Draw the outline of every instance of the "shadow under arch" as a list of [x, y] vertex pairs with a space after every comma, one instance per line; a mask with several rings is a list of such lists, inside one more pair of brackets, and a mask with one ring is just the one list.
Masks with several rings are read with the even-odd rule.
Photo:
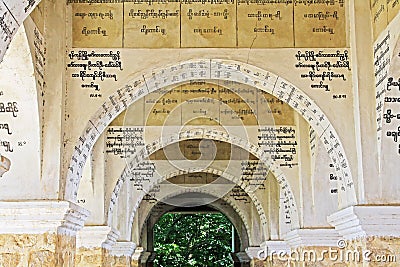
[[76, 143], [67, 172], [65, 184], [61, 183], [61, 190], [64, 194], [64, 199], [75, 202], [77, 197], [77, 193], [84, 165], [94, 144], [101, 134], [111, 122], [115, 118], [131, 104], [137, 100], [154, 91], [172, 85], [177, 85], [194, 80], [213, 80], [232, 81], [248, 85], [257, 88], [274, 96], [288, 104], [306, 120], [319, 136], [333, 163], [338, 180], [339, 187], [338, 208], [342, 208], [357, 203], [356, 194], [349, 164], [343, 146], [337, 133], [327, 117], [315, 102], [297, 87], [280, 77], [270, 72], [239, 61], [216, 59], [196, 59], [178, 63], [169, 67], [165, 67], [156, 71], [152, 71], [136, 76], [112, 95], [108, 99], [91, 118]]
[[[210, 129], [206, 130], [202, 128], [195, 128], [153, 141], [151, 145], [138, 152], [134, 156], [124, 169], [121, 175], [118, 179], [116, 183], [110, 199], [110, 205], [108, 211], [108, 223], [112, 223], [110, 221], [115, 203], [116, 203], [121, 189], [126, 180], [131, 176], [130, 170], [133, 170], [137, 165], [145, 160], [153, 153], [171, 144], [185, 140], [198, 139], [205, 139], [216, 140], [226, 142], [242, 148], [256, 156], [260, 161], [267, 165], [277, 181], [281, 189], [286, 194], [291, 220], [291, 224], [292, 228], [299, 228], [299, 220], [298, 211], [295, 198], [289, 182], [284, 173], [270, 157], [263, 152], [256, 146], [241, 138], [229, 135], [222, 131], [217, 129]], [[266, 217], [261, 204], [250, 189], [250, 186], [245, 184], [243, 181], [231, 174], [218, 170], [217, 169], [219, 175], [237, 184], [250, 196], [254, 197], [254, 204], [259, 204], [260, 210], [258, 210], [263, 221], [266, 222]], [[194, 172], [204, 171], [194, 168], [187, 171]], [[210, 169], [210, 173], [216, 170]], [[137, 202], [135, 208], [137, 208], [138, 204]], [[155, 181], [157, 184], [159, 181]]]

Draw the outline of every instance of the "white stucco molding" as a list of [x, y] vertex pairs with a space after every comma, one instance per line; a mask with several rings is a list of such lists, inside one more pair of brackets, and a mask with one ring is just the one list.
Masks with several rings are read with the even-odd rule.
[[102, 247], [108, 249], [114, 244], [119, 236], [119, 232], [116, 230], [108, 226], [85, 226], [78, 232], [76, 241], [76, 245], [79, 249], [80, 247], [89, 248], [98, 248]]
[[120, 236], [120, 232], [117, 230], [113, 228], [109, 231], [105, 240], [102, 244], [102, 247], [108, 250], [111, 250], [114, 245], [115, 245], [117, 241]]
[[285, 241], [281, 240], [269, 240], [264, 242], [258, 247], [250, 247], [245, 250], [248, 256], [252, 259], [264, 259], [269, 256], [273, 254], [278, 254], [282, 252], [289, 254], [290, 252], [290, 246]]
[[328, 221], [344, 239], [349, 240], [371, 236], [387, 236], [400, 237], [400, 206], [352, 206], [341, 210], [327, 217]]
[[311, 228], [309, 229], [296, 229], [286, 233], [283, 237], [286, 243], [292, 248], [302, 247], [317, 246], [324, 246], [335, 247], [338, 245], [338, 241], [343, 238], [338, 234], [334, 228]]
[[84, 225], [85, 221], [89, 215], [89, 211], [73, 203], [66, 201], [21, 201], [17, 202], [0, 202], [0, 234], [39, 234], [49, 232], [74, 236]]
[[112, 247], [110, 251], [110, 255], [121, 257], [123, 256], [130, 257], [134, 254], [136, 248], [136, 244], [132, 242], [126, 241], [117, 241]]

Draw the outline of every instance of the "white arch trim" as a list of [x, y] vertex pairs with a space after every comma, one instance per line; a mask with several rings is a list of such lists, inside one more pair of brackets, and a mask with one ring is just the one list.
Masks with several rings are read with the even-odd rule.
[[28, 1], [24, 0], [11, 0], [6, 1], [4, 0], [0, 0], [0, 14], [3, 18], [4, 28], [3, 26], [1, 31], [0, 46], [0, 62], [2, 62], [4, 56], [12, 40], [17, 32], [19, 28], [32, 11], [39, 3], [42, 0], [32, 0]]
[[172, 66], [138, 76], [116, 91], [101, 107], [89, 121], [76, 144], [68, 170], [66, 179], [65, 188], [60, 188], [64, 193], [64, 199], [71, 201], [76, 201], [78, 189], [84, 165], [89, 155], [90, 151], [101, 134], [111, 122], [115, 118], [132, 103], [154, 91], [172, 85], [177, 85], [194, 80], [214, 80], [233, 81], [252, 86], [273, 95], [291, 106], [313, 127], [321, 139], [334, 165], [339, 185], [339, 208], [354, 204], [357, 202], [354, 186], [349, 164], [343, 146], [337, 133], [327, 117], [313, 100], [299, 89], [277, 75], [248, 64], [236, 61], [216, 59], [201, 59], [182, 62]]

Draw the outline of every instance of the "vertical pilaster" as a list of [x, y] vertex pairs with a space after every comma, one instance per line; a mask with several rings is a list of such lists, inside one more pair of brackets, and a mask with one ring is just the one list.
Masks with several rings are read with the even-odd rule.
[[39, 97], [39, 107], [41, 118], [41, 133], [40, 137], [41, 143], [41, 183], [48, 184], [46, 192], [49, 198], [56, 199], [63, 195], [62, 193], [64, 184], [61, 165], [62, 159], [62, 144], [63, 120], [64, 116], [63, 112], [65, 87], [65, 52], [66, 48], [65, 33], [66, 26], [65, 19], [66, 1], [55, 1], [43, 0], [44, 14], [45, 25], [43, 34], [45, 39], [46, 63], [44, 67], [44, 75], [45, 79], [42, 92]]
[[356, 179], [355, 184], [357, 191], [358, 203], [366, 203], [378, 200], [382, 193], [382, 186], [379, 177], [377, 130], [376, 121], [376, 96], [374, 72], [373, 43], [373, 38], [370, 5], [363, 0], [349, 1], [350, 7], [350, 41], [352, 56], [353, 68], [352, 66], [353, 76], [354, 109], [356, 136], [356, 143], [358, 158], [358, 176], [352, 175]]

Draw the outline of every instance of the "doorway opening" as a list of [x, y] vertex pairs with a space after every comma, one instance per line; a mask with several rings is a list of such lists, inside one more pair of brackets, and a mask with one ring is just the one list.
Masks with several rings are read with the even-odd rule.
[[224, 214], [209, 207], [202, 207], [202, 209], [195, 209], [198, 211], [188, 210], [184, 208], [178, 208], [161, 216], [153, 228], [154, 242], [154, 266], [160, 267], [181, 266], [209, 267], [234, 266], [234, 261], [231, 254], [240, 250], [240, 241], [235, 228], [228, 218]]

